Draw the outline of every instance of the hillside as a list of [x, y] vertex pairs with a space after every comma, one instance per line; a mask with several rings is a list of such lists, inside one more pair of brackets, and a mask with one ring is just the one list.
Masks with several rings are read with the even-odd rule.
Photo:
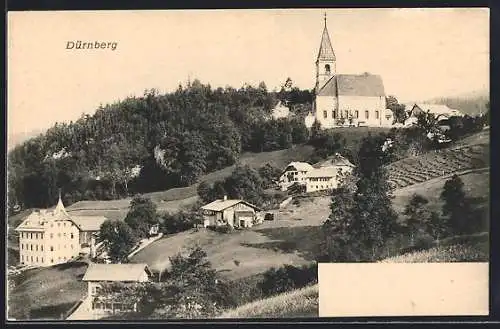
[[485, 144], [466, 145], [448, 149], [439, 150], [435, 152], [430, 152], [420, 156], [409, 157], [390, 164], [387, 167], [389, 174], [389, 183], [396, 189], [427, 181], [434, 178], [475, 169], [483, 168], [489, 166], [489, 143]]
[[318, 317], [319, 305], [318, 293], [319, 295], [318, 285], [311, 286], [296, 290], [253, 302], [223, 313], [218, 318], [232, 319], [243, 318], [291, 318], [304, 317], [313, 318]]
[[465, 114], [471, 115], [472, 116], [487, 112], [490, 97], [488, 90], [478, 90], [458, 95], [454, 96], [443, 97], [439, 97], [424, 101], [426, 103], [442, 104], [454, 109], [458, 110]]
[[88, 265], [84, 262], [69, 263], [61, 264], [49, 267], [26, 270], [13, 280], [16, 282], [14, 288], [10, 289], [7, 294], [9, 307], [8, 312], [8, 318], [13, 319], [42, 319], [55, 320], [60, 319], [61, 314], [66, 312], [85, 295], [87, 287], [86, 283], [81, 281]]

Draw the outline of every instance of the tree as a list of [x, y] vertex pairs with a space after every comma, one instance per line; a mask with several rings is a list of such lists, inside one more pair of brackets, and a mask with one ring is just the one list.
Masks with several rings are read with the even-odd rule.
[[139, 238], [144, 238], [148, 236], [149, 232], [151, 226], [159, 223], [158, 216], [156, 210], [156, 205], [148, 198], [141, 196], [136, 196], [131, 200], [129, 210], [125, 218], [125, 221]]
[[228, 196], [234, 199], [243, 199], [258, 205], [262, 202], [263, 188], [263, 182], [258, 172], [254, 169], [247, 165], [242, 166], [237, 166], [233, 171], [231, 175], [224, 180], [224, 188], [227, 192]]
[[442, 193], [441, 193], [440, 197], [444, 202], [442, 210], [443, 216], [447, 216], [448, 220], [448, 224], [452, 233], [459, 234], [464, 234], [469, 233], [474, 224], [474, 221], [472, 207], [470, 199], [466, 197], [464, 189], [464, 184], [460, 177], [454, 174], [453, 177], [445, 182]]
[[393, 119], [393, 124], [398, 123], [404, 124], [405, 122], [408, 118], [408, 114], [405, 109], [405, 105], [403, 104], [399, 104], [397, 99], [393, 96], [390, 95], [386, 97], [386, 108], [390, 109], [393, 113], [394, 121]]
[[418, 194], [414, 194], [406, 206], [403, 213], [406, 217], [405, 228], [410, 237], [410, 243], [413, 247], [415, 243], [415, 237], [418, 236], [424, 232], [430, 232], [434, 236], [439, 236], [439, 229], [438, 224], [435, 218], [436, 214], [428, 209], [428, 200], [424, 197]]
[[119, 263], [126, 259], [131, 250], [134, 246], [136, 242], [136, 237], [134, 233], [127, 223], [117, 220], [107, 220], [101, 224], [99, 236], [99, 240], [105, 244], [109, 258], [115, 263]]
[[275, 182], [279, 177], [281, 173], [281, 169], [274, 166], [268, 163], [266, 163], [266, 164], [258, 169], [259, 174], [262, 179], [262, 184], [265, 189], [275, 186]]

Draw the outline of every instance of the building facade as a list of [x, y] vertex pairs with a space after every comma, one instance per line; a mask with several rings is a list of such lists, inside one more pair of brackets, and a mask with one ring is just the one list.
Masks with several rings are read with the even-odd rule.
[[138, 311], [138, 302], [125, 303], [117, 301], [112, 298], [112, 293], [106, 294], [102, 293], [103, 284], [117, 282], [125, 284], [132, 284], [146, 282], [150, 280], [152, 275], [146, 264], [90, 264], [81, 281], [87, 282], [87, 297], [81, 307], [86, 309], [87, 314], [90, 314], [92, 319], [97, 319], [106, 316], [124, 311]]
[[101, 216], [70, 216], [67, 212], [60, 198], [56, 208], [52, 210], [46, 209], [32, 212], [15, 230], [19, 236], [19, 255], [20, 263], [25, 265], [44, 266], [48, 266], [63, 263], [77, 256], [87, 247], [90, 254], [95, 244], [95, 237], [106, 218]]
[[306, 162], [291, 162], [285, 169], [280, 176], [278, 183], [282, 191], [286, 191], [291, 186], [294, 184], [305, 185], [306, 183], [306, 173], [313, 169], [312, 165]]
[[260, 216], [256, 213], [262, 209], [242, 200], [228, 200], [226, 196], [224, 199], [219, 199], [201, 207], [204, 221], [204, 227], [229, 225], [232, 227], [239, 227], [243, 228], [252, 226], [259, 221]]
[[313, 109], [315, 120], [319, 122], [324, 129], [345, 126], [392, 126], [392, 111], [386, 109], [386, 102], [384, 86], [381, 76], [367, 73], [361, 74], [336, 74], [336, 57], [331, 42], [326, 23], [326, 17], [318, 55], [315, 63], [316, 69], [315, 97]]

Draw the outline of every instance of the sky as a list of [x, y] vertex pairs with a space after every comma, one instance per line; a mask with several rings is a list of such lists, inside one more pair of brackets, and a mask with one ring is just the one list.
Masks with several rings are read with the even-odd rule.
[[[450, 8], [446, 9], [394, 9], [200, 10], [66, 12], [8, 12], [8, 135], [51, 127], [54, 123], [78, 119], [84, 113], [92, 114], [99, 105], [110, 103], [135, 95], [142, 95], [145, 89], [155, 88], [162, 92], [169, 92], [195, 78], [214, 87], [224, 86], [241, 87], [245, 82], [256, 86], [262, 80], [270, 90], [277, 88], [290, 76], [296, 87], [310, 89], [314, 86], [316, 58], [324, 24], [323, 16], [327, 13], [327, 25], [337, 61], [337, 73], [351, 74], [368, 72], [382, 76], [387, 94], [396, 96], [400, 101], [425, 99], [441, 96], [450, 96], [477, 90], [489, 89], [489, 10], [484, 8]], [[66, 50], [67, 41], [117, 42], [116, 50]]]

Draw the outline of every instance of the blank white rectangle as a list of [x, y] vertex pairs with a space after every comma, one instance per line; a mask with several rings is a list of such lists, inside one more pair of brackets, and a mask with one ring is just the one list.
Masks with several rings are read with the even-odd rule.
[[489, 314], [489, 268], [488, 263], [319, 263], [318, 267], [319, 295], [319, 317], [386, 316], [484, 316]]

